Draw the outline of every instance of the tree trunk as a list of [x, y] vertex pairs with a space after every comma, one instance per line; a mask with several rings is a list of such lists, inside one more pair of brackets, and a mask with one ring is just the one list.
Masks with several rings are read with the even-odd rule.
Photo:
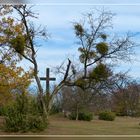
[[85, 61], [84, 68], [84, 78], [86, 78], [87, 74], [87, 68], [86, 63]]
[[78, 104], [76, 107], [76, 122], [79, 118], [79, 113]]
[[42, 107], [43, 113], [43, 115], [47, 116], [47, 112], [45, 102], [43, 98], [43, 91], [40, 81], [39, 77], [36, 75], [35, 74], [35, 78], [38, 88], [39, 92], [38, 97], [40, 103]]
[[34, 44], [33, 39], [33, 37], [31, 33], [30, 32], [31, 29], [29, 29], [29, 25], [28, 27], [26, 16], [27, 18], [26, 13], [27, 15], [26, 10], [26, 5], [22, 7], [22, 10], [19, 9], [15, 7], [16, 10], [18, 11], [22, 18], [22, 21], [25, 27], [25, 29], [28, 39], [30, 45], [31, 57], [31, 58], [26, 57], [28, 56], [23, 55], [23, 57], [31, 62], [34, 66], [34, 75], [38, 88], [39, 92], [38, 97], [39, 95], [39, 100], [42, 106], [43, 111], [43, 115], [47, 115], [46, 107], [45, 102], [43, 98], [43, 90], [41, 85], [40, 80], [38, 76], [38, 66], [36, 58], [36, 53]]

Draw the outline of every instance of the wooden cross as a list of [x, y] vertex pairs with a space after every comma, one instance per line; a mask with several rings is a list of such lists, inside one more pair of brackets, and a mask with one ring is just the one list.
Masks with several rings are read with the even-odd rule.
[[50, 83], [48, 82], [53, 81], [57, 80], [55, 79], [57, 78], [50, 78], [50, 69], [48, 67], [46, 70], [46, 77], [40, 77], [40, 80], [45, 80], [46, 82], [46, 93], [49, 93], [50, 91]]

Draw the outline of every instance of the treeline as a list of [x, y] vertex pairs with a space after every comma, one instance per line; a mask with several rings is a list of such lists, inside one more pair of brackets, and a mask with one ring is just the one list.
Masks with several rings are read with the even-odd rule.
[[68, 117], [71, 113], [90, 112], [95, 113], [93, 114], [98, 115], [102, 112], [106, 112], [105, 111], [109, 112], [113, 112], [117, 115], [120, 116], [124, 116], [139, 117], [140, 115], [140, 86], [139, 82], [128, 80], [130, 78], [124, 78], [126, 76], [124, 76], [123, 75], [123, 79], [118, 80], [117, 83], [114, 83], [112, 88], [107, 89], [101, 90], [103, 89], [98, 89], [98, 91], [94, 89], [89, 89], [85, 91], [78, 87], [64, 87], [61, 91], [60, 96], [59, 94], [54, 103], [52, 111], [53, 112], [63, 112], [64, 116]]

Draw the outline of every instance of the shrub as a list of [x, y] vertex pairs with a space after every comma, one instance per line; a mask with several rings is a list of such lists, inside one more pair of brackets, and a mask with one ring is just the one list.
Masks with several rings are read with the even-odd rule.
[[60, 105], [58, 104], [53, 104], [51, 110], [50, 111], [50, 115], [59, 113], [61, 110]]
[[102, 120], [112, 121], [115, 120], [116, 115], [115, 114], [115, 113], [107, 111], [103, 112], [102, 111], [99, 115], [99, 119]]
[[[93, 113], [87, 112], [81, 112], [79, 113], [78, 114], [78, 120], [91, 121], [93, 118]], [[73, 112], [69, 115], [69, 119], [74, 120], [76, 120], [76, 114], [77, 113]]]
[[[30, 105], [27, 98], [23, 99], [25, 98], [22, 96], [18, 96], [16, 99], [15, 103], [12, 104], [14, 105], [7, 107], [7, 109], [5, 115], [5, 121], [4, 128], [6, 131], [15, 132], [19, 131], [23, 132], [30, 131], [40, 131], [44, 130], [47, 126], [47, 121], [44, 116], [41, 116], [40, 112], [38, 112], [37, 108], [36, 110], [34, 109], [35, 105], [35, 102], [31, 102], [34, 104]], [[36, 112], [31, 112], [34, 111]]]
[[26, 121], [25, 115], [21, 114], [22, 113], [17, 112], [17, 110], [12, 107], [11, 108], [10, 107], [6, 113], [5, 122], [5, 130], [7, 131], [16, 132], [21, 130], [25, 130], [26, 126], [26, 122], [25, 119]]
[[44, 130], [47, 126], [48, 124], [47, 120], [46, 120], [41, 116], [28, 116], [27, 118], [28, 128], [27, 126], [28, 130], [35, 131], [40, 131]]
[[81, 112], [83, 113], [79, 113], [78, 117], [78, 121], [79, 120], [91, 121], [93, 118], [93, 114], [91, 113], [85, 113]]
[[73, 112], [68, 116], [70, 120], [76, 120], [76, 114], [77, 113]]
[[0, 109], [0, 116], [5, 116], [7, 111], [7, 106], [1, 106]]
[[15, 109], [14, 108], [10, 108], [8, 112], [7, 113], [5, 120], [5, 129], [6, 131], [15, 132], [20, 131], [24, 132], [29, 131], [40, 131], [44, 130], [47, 126], [47, 121], [43, 119], [44, 118], [40, 116], [26, 115], [22, 114]]

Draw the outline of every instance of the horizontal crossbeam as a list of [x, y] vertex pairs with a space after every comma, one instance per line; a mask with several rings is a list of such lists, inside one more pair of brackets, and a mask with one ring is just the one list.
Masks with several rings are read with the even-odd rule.
[[50, 81], [55, 81], [56, 79], [57, 78], [52, 78], [40, 77], [40, 80], [44, 80], [47, 81], [45, 80]]

